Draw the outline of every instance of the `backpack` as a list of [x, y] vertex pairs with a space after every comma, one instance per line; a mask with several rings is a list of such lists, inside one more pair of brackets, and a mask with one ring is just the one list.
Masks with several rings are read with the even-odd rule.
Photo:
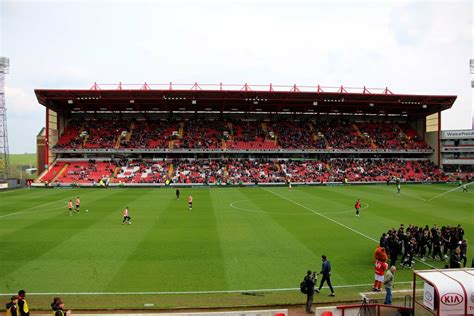
[[306, 282], [304, 279], [300, 284], [300, 290], [303, 294], [307, 294], [308, 293], [308, 289], [306, 283]]

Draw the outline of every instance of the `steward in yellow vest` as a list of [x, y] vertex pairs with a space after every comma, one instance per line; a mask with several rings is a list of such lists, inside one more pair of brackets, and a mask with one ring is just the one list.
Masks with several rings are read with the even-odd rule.
[[20, 290], [18, 293], [19, 300], [18, 301], [18, 315], [21, 316], [29, 316], [29, 307], [26, 300], [25, 301], [26, 293], [24, 290]]
[[18, 316], [18, 295], [17, 297], [16, 295], [11, 297], [11, 302], [7, 303], [6, 306], [6, 316]]

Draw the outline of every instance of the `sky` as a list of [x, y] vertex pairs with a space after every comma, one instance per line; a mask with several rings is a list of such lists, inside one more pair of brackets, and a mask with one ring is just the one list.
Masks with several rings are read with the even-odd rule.
[[36, 135], [45, 124], [45, 108], [36, 102], [34, 88], [87, 89], [94, 83], [168, 83], [220, 83], [286, 84], [363, 87], [387, 87], [394, 93], [457, 95], [458, 99], [452, 109], [442, 113], [442, 129], [471, 129], [474, 112], [469, 59], [473, 57], [474, 46], [472, 18], [474, 11], [472, 2], [452, 0], [442, 1], [277, 1], [224, 1], [44, 1], [0, 0], [0, 56], [10, 57], [10, 72], [6, 77], [6, 95], [10, 153], [35, 152]]

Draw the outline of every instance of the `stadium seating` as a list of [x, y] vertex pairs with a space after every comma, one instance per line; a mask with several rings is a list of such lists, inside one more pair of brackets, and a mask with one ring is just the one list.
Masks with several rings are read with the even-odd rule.
[[76, 161], [72, 162], [61, 162], [57, 164], [66, 164], [67, 168], [56, 180], [61, 183], [95, 183], [99, 182], [102, 178], [110, 177], [113, 173], [115, 168], [115, 164], [111, 162], [82, 161], [81, 161]]
[[57, 149], [75, 149], [80, 148], [92, 150], [97, 148], [106, 149], [141, 149], [145, 148], [152, 149], [160, 148], [175, 149], [202, 149], [211, 151], [216, 149], [235, 150], [279, 150], [330, 149], [413, 150], [425, 149], [429, 148], [425, 142], [417, 136], [416, 132], [408, 124], [398, 124], [383, 122], [355, 122], [343, 120], [268, 120], [264, 121], [254, 120], [180, 119], [165, 120], [104, 119], [85, 121], [85, 124], [74, 120], [68, 123], [55, 147]]
[[287, 150], [325, 150], [339, 152], [346, 149], [355, 150], [379, 150], [386, 152], [393, 150], [412, 150], [429, 149], [427, 145], [408, 124], [365, 120], [351, 120], [328, 117], [312, 118], [299, 117], [295, 119], [279, 118], [272, 119], [242, 118], [194, 118], [176, 116], [168, 119], [132, 118], [107, 118], [68, 122], [56, 145], [55, 149], [84, 149], [92, 152], [97, 149], [112, 149], [128, 151], [139, 149], [157, 149], [195, 151], [210, 151], [221, 150], [230, 153], [215, 159], [189, 159], [176, 155], [161, 160], [130, 158], [110, 158], [105, 161], [94, 160], [58, 161], [41, 177], [40, 181], [71, 183], [96, 183], [102, 180], [112, 183], [156, 183], [199, 184], [222, 183], [230, 184], [247, 183], [283, 183], [287, 181], [310, 183], [335, 182], [361, 182], [384, 181], [391, 178], [399, 177], [406, 181], [441, 181], [447, 179], [442, 171], [427, 160], [380, 159], [357, 158], [353, 155], [302, 160], [257, 158], [253, 159], [232, 158], [237, 151], [268, 151], [277, 150], [283, 153]]
[[121, 160], [116, 164], [117, 168], [113, 177], [113, 181], [117, 182], [128, 183], [163, 183], [168, 179], [171, 164], [167, 162], [150, 160], [146, 161], [140, 160], [133, 160], [129, 161], [125, 160]]
[[343, 182], [345, 179], [350, 182], [362, 182], [385, 181], [399, 177], [405, 181], [445, 181], [448, 177], [429, 160], [375, 159], [346, 159], [342, 158], [325, 161], [315, 160], [228, 159], [220, 160], [201, 159], [193, 160], [184, 159], [167, 161], [144, 160], [94, 161], [59, 161], [39, 180], [43, 182], [55, 180], [62, 183], [96, 183], [103, 179], [109, 179], [113, 183], [164, 183], [168, 180], [173, 183], [190, 184], [199, 184], [222, 183], [232, 184], [245, 183], [285, 183], [289, 178], [293, 182], [313, 183], [332, 182]]

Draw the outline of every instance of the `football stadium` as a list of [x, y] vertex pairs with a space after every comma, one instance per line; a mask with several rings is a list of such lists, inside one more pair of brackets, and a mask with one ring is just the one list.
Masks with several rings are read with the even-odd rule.
[[[7, 316], [58, 315], [256, 315], [281, 316], [311, 314], [318, 316], [343, 315], [474, 315], [474, 258], [470, 241], [474, 240], [474, 155], [474, 130], [442, 130], [442, 120], [459, 102], [458, 95], [447, 92], [431, 93], [395, 90], [388, 87], [239, 83], [97, 83], [81, 88], [61, 84], [34, 87], [34, 107], [46, 115], [35, 118], [44, 126], [36, 136], [36, 155], [17, 157], [9, 154], [6, 103], [10, 89], [5, 89], [5, 75], [9, 73], [9, 59], [2, 57], [0, 65], [1, 84], [0, 237], [0, 298], [5, 302]], [[34, 157], [36, 165], [23, 166]], [[17, 123], [9, 131], [23, 130]]]

